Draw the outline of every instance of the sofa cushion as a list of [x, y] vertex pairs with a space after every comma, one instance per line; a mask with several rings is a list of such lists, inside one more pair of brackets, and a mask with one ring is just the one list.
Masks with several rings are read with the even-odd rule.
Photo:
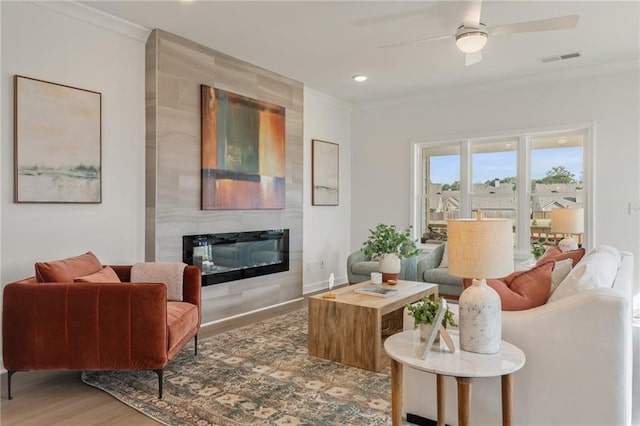
[[556, 290], [559, 285], [568, 275], [572, 271], [573, 259], [566, 259], [561, 261], [556, 261], [554, 268], [552, 272], [552, 281], [549, 296]]
[[567, 252], [562, 252], [559, 247], [555, 246], [548, 246], [545, 252], [539, 259], [535, 264], [538, 265], [547, 262], [548, 260], [552, 260], [559, 261], [567, 259], [572, 259], [574, 266], [581, 260], [585, 253], [585, 248], [580, 248], [576, 250], [572, 250]]
[[621, 263], [621, 257], [619, 253], [615, 248], [608, 246], [602, 246], [593, 249], [583, 257], [581, 261], [577, 264], [549, 298], [548, 302], [552, 302], [581, 292], [587, 290], [597, 288], [610, 288], [613, 284], [619, 267]]
[[[503, 278], [497, 279], [487, 279], [487, 284], [497, 292], [500, 297], [503, 311], [514, 311], [530, 309], [544, 304], [547, 300], [551, 286], [552, 276], [552, 272], [555, 262], [549, 261], [525, 271], [517, 271]], [[465, 288], [471, 285], [472, 280], [468, 278], [464, 278], [463, 283]]]
[[369, 276], [372, 272], [379, 272], [379, 261], [363, 261], [361, 262], [357, 262], [352, 265], [352, 273], [356, 274]]
[[76, 277], [85, 276], [102, 270], [102, 264], [93, 253], [90, 251], [82, 255], [60, 260], [48, 262], [39, 262], [35, 263], [35, 274], [38, 282], [73, 282]]
[[424, 271], [422, 279], [424, 282], [431, 283], [442, 284], [455, 285], [462, 286], [462, 278], [452, 276], [448, 274], [448, 268], [434, 268], [432, 269], [428, 269]]
[[181, 348], [188, 333], [193, 329], [198, 327], [199, 318], [197, 306], [186, 302], [167, 302], [167, 340], [169, 357], [172, 357], [175, 352]]
[[445, 241], [444, 246], [442, 257], [438, 266], [438, 268], [448, 268], [448, 249], [447, 244]]
[[105, 283], [120, 283], [121, 281], [115, 271], [109, 266], [106, 266], [99, 271], [92, 274], [74, 278], [74, 282], [82, 282]]

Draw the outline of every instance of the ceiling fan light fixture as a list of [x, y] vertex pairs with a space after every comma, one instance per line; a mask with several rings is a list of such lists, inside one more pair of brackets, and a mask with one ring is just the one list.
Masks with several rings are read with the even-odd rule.
[[462, 26], [457, 31], [455, 38], [457, 47], [465, 53], [474, 53], [480, 51], [486, 44], [488, 37], [488, 33], [484, 24], [481, 23], [479, 28], [470, 28]]

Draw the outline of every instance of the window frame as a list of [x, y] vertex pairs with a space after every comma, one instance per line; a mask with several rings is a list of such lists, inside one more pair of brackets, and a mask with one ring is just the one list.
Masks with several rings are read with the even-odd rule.
[[[472, 182], [472, 143], [489, 142], [504, 138], [517, 139], [517, 187], [525, 189], [516, 191], [516, 206], [530, 206], [532, 194], [530, 183], [531, 177], [531, 161], [532, 139], [542, 137], [558, 137], [568, 134], [582, 133], [583, 139], [583, 187], [585, 228], [582, 240], [583, 247], [593, 247], [596, 241], [595, 228], [595, 190], [594, 161], [595, 143], [594, 132], [595, 124], [590, 122], [568, 125], [490, 133], [480, 136], [462, 136], [437, 139], [416, 139], [411, 141], [411, 191], [410, 222], [413, 228], [413, 237], [419, 240], [422, 227], [421, 220], [421, 204], [426, 195], [422, 180], [424, 170], [422, 158], [423, 149], [460, 145], [460, 218], [471, 218]], [[524, 214], [516, 207], [516, 235], [514, 251], [516, 258], [529, 258], [531, 249], [530, 240], [530, 219], [528, 213]]]

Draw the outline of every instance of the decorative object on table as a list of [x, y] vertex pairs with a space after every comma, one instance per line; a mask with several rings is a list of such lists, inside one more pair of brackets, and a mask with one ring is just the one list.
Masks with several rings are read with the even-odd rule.
[[[432, 343], [438, 343], [441, 334], [445, 334], [449, 339], [446, 344], [453, 353], [456, 347], [452, 345], [452, 341], [446, 330], [446, 326], [457, 326], [454, 319], [453, 314], [449, 309], [446, 300], [441, 297], [437, 300], [432, 300], [430, 296], [426, 296], [418, 302], [411, 304], [406, 304], [407, 313], [414, 318], [414, 348], [417, 356], [421, 357], [430, 350], [424, 347], [427, 343], [431, 334], [436, 330], [434, 339]], [[441, 307], [443, 307], [444, 312], [441, 320], [437, 323], [436, 318]]]
[[19, 203], [101, 203], [101, 93], [17, 75], [14, 75], [14, 202]]
[[382, 284], [382, 273], [378, 272], [372, 272], [371, 275], [371, 283], [374, 284]]
[[407, 258], [412, 257], [419, 253], [416, 245], [416, 241], [411, 238], [411, 227], [406, 228], [404, 231], [400, 231], [395, 225], [378, 224], [374, 230], [369, 229], [370, 234], [367, 240], [363, 244], [363, 251], [366, 256], [373, 259], [379, 258], [379, 269], [382, 274], [382, 280], [385, 281], [398, 279], [401, 268], [400, 258]]
[[243, 96], [201, 84], [201, 157], [202, 183], [201, 206], [202, 210], [262, 209], [285, 209], [285, 184], [286, 176], [285, 153], [285, 108], [281, 106]]
[[388, 297], [396, 295], [398, 292], [397, 290], [383, 287], [371, 286], [359, 288], [355, 290], [355, 293], [362, 294], [370, 295], [378, 297]]
[[389, 279], [388, 281], [387, 279], [387, 284], [390, 285], [395, 285], [397, 284], [397, 280]]
[[334, 274], [332, 273], [330, 273], [328, 284], [329, 292], [324, 294], [323, 297], [324, 298], [330, 299], [334, 299], [337, 297], [336, 296], [332, 291], [334, 284]]
[[334, 143], [314, 139], [312, 142], [312, 205], [317, 206], [337, 206], [339, 203], [339, 145]]
[[584, 208], [557, 208], [551, 210], [551, 232], [564, 234], [566, 236], [557, 244], [561, 251], [565, 252], [578, 249], [579, 248], [578, 243], [571, 237], [575, 234], [582, 234], [584, 231]]
[[477, 219], [448, 220], [449, 274], [460, 277], [474, 277], [473, 284], [462, 292], [459, 301], [459, 315], [460, 343], [462, 351], [490, 354], [499, 352], [501, 339], [501, 302], [497, 292], [487, 285], [485, 278], [494, 278], [506, 276], [514, 270], [512, 221], [507, 219], [483, 219], [479, 213]]

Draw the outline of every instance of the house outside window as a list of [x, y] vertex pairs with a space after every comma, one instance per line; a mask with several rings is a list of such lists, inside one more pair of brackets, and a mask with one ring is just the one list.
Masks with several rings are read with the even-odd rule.
[[551, 210], [555, 208], [568, 208], [583, 207], [585, 212], [585, 234], [574, 236], [581, 244], [588, 245], [590, 222], [589, 188], [594, 187], [586, 181], [591, 178], [591, 125], [579, 127], [522, 133], [507, 136], [475, 138], [438, 142], [416, 142], [414, 146], [414, 192], [413, 225], [417, 238], [424, 243], [436, 243], [447, 239], [447, 219], [472, 218], [479, 210], [485, 218], [504, 218], [512, 220], [516, 253], [520, 257], [530, 256], [532, 243], [553, 244], [564, 237], [551, 232]]

